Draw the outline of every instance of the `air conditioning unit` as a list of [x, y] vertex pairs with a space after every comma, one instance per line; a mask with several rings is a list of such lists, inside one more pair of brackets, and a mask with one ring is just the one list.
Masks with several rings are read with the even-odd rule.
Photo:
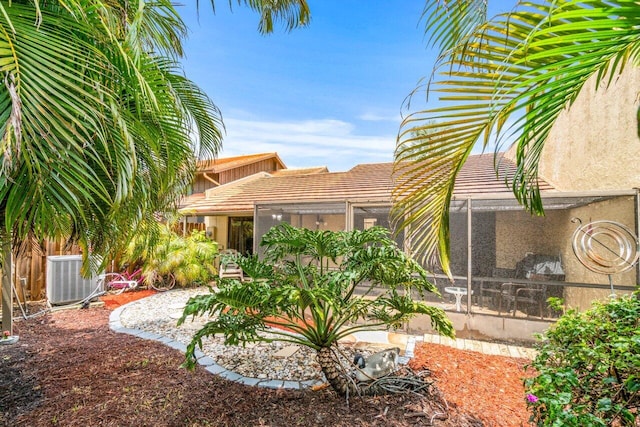
[[97, 277], [85, 278], [81, 275], [80, 270], [82, 263], [82, 255], [47, 256], [46, 283], [46, 290], [47, 298], [50, 304], [60, 304], [71, 303], [81, 301], [92, 295], [96, 289], [97, 285]]

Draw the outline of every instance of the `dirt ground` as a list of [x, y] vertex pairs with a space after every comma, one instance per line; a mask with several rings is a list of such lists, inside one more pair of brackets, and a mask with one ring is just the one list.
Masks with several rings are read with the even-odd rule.
[[198, 367], [193, 373], [180, 368], [184, 354], [161, 344], [109, 331], [108, 318], [113, 307], [146, 294], [136, 292], [107, 298], [104, 307], [61, 311], [17, 323], [15, 333], [21, 335], [17, 344], [0, 346], [0, 425], [13, 426], [325, 426], [526, 426], [528, 418], [522, 384], [526, 360], [486, 355], [433, 344], [419, 344], [410, 366], [416, 370], [429, 370], [434, 386], [430, 396], [410, 394], [363, 398], [352, 396], [347, 400], [336, 395], [330, 390], [274, 390], [246, 386], [219, 378]]

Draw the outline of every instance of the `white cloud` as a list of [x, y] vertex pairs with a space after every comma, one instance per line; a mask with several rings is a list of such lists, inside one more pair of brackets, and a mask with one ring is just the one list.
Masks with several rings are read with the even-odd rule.
[[401, 116], [399, 112], [395, 114], [389, 113], [382, 113], [369, 111], [362, 114], [357, 118], [364, 121], [379, 122], [391, 122], [399, 124], [402, 120]]
[[227, 117], [225, 121], [227, 133], [223, 143], [222, 157], [264, 152], [277, 152], [288, 167], [327, 166], [332, 171], [343, 171], [362, 163], [372, 163], [392, 161], [396, 135], [376, 136], [358, 135], [353, 124], [343, 121], [330, 119], [272, 122], [240, 119]]

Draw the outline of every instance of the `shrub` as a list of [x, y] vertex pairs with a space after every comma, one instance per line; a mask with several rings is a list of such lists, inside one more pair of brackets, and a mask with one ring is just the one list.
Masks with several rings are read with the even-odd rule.
[[133, 265], [142, 265], [143, 273], [147, 278], [155, 277], [156, 274], [165, 275], [170, 273], [174, 275], [179, 286], [206, 285], [217, 276], [217, 270], [214, 265], [216, 257], [219, 256], [217, 243], [206, 237], [204, 232], [195, 230], [187, 238], [176, 234], [167, 227], [161, 228], [158, 233], [151, 238], [146, 234], [140, 234], [131, 244], [127, 252], [122, 258], [121, 262]]
[[214, 265], [216, 257], [219, 255], [217, 243], [207, 238], [204, 231], [194, 230], [189, 236], [185, 237], [170, 232], [165, 240], [156, 247], [154, 257], [147, 260], [143, 269], [145, 275], [155, 271], [162, 275], [170, 273], [174, 275], [179, 286], [206, 285], [217, 276], [217, 270]]
[[262, 259], [254, 255], [234, 257], [247, 279], [241, 281], [234, 279], [220, 279], [218, 288], [209, 294], [195, 296], [190, 299], [178, 324], [182, 324], [188, 316], [208, 315], [210, 319], [192, 338], [185, 355], [185, 366], [192, 368], [196, 365], [196, 347], [202, 348], [204, 337], [216, 335], [224, 336], [226, 344], [233, 345], [256, 341], [280, 341], [308, 347], [316, 351], [318, 362], [329, 384], [342, 396], [382, 392], [372, 387], [359, 389], [341, 363], [338, 342], [349, 335], [363, 331], [387, 330], [398, 327], [414, 316], [422, 314], [430, 316], [432, 328], [447, 336], [454, 337], [454, 327], [442, 309], [413, 299], [428, 293], [438, 294], [437, 288], [428, 280], [427, 272], [415, 261], [407, 256], [390, 237], [388, 230], [381, 227], [373, 227], [366, 230], [341, 231], [311, 230], [295, 227], [283, 223], [267, 231], [261, 242], [264, 252]]
[[637, 290], [633, 295], [620, 296], [607, 301], [594, 303], [591, 309], [582, 313], [571, 310], [561, 317], [555, 326], [544, 334], [538, 346], [539, 353], [530, 366], [536, 370], [537, 376], [524, 380], [527, 391], [527, 404], [532, 413], [530, 420], [540, 426], [606, 426], [610, 425], [631, 426], [636, 425], [640, 403], [640, 296]]

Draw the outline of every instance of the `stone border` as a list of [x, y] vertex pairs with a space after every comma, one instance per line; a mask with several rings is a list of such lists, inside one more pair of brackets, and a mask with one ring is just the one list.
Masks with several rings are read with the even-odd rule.
[[[536, 357], [536, 350], [509, 345], [486, 343], [474, 340], [462, 339], [454, 340], [429, 333], [422, 336], [408, 336], [406, 345], [405, 354], [401, 359], [400, 363], [407, 363], [409, 359], [413, 357], [413, 352], [417, 341], [429, 342], [487, 354], [532, 359]], [[255, 386], [273, 389], [305, 389], [321, 385], [323, 381], [308, 380], [304, 381], [297, 381], [274, 379], [263, 379], [246, 377], [217, 364], [213, 358], [196, 349], [195, 354], [198, 364], [204, 367], [209, 372], [231, 381], [251, 386]], [[124, 327], [120, 321], [121, 314], [130, 304], [134, 304], [136, 300], [112, 310], [109, 320], [109, 326], [112, 331], [132, 335], [140, 338], [159, 342], [182, 352], [186, 352], [186, 345], [176, 340], [153, 333]]]
[[[262, 379], [246, 377], [217, 364], [214, 359], [206, 355], [200, 350], [196, 349], [195, 354], [198, 364], [202, 366], [209, 372], [231, 381], [246, 385], [262, 387], [272, 389], [304, 389], [323, 384], [323, 381], [306, 380], [308, 381], [297, 381], [273, 379]], [[127, 306], [136, 302], [134, 301], [116, 308], [112, 311], [109, 318], [109, 326], [112, 331], [131, 335], [148, 340], [156, 341], [182, 352], [186, 352], [186, 345], [173, 339], [158, 334], [131, 328], [124, 327], [120, 321], [121, 314]]]

